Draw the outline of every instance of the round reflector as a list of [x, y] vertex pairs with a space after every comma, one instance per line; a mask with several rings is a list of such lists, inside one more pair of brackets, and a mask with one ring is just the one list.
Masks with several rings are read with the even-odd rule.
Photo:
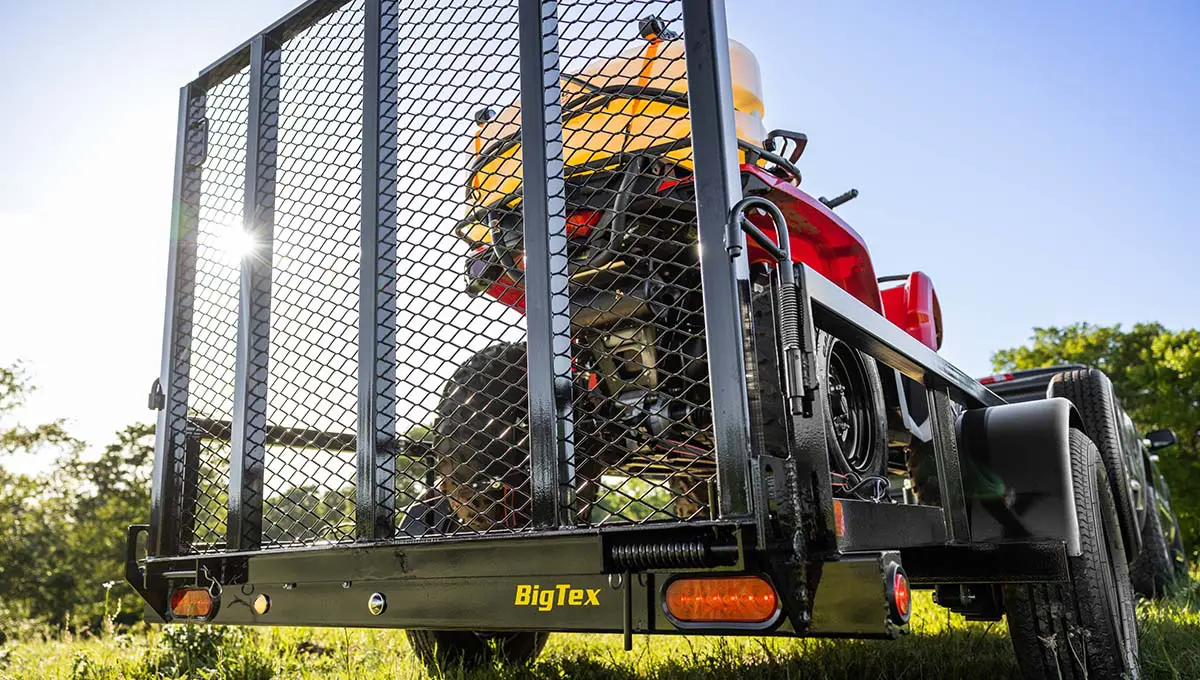
[[206, 618], [212, 614], [214, 601], [210, 593], [206, 588], [181, 588], [173, 591], [169, 599], [171, 612], [177, 617], [184, 618]]
[[887, 584], [887, 593], [892, 613], [892, 618], [896, 624], [901, 625], [908, 623], [912, 612], [911, 589], [907, 577], [902, 568], [897, 564], [892, 564], [889, 570], [889, 576]]
[[693, 623], [763, 623], [772, 619], [778, 610], [778, 598], [773, 588], [765, 579], [755, 576], [682, 578], [671, 581], [667, 587], [665, 596], [666, 608], [669, 614], [680, 622]]

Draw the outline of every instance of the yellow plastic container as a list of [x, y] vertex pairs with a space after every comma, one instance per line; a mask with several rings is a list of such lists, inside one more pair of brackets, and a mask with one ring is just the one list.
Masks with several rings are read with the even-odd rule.
[[[619, 154], [666, 146], [690, 138], [690, 118], [686, 103], [687, 81], [683, 39], [673, 39], [634, 46], [614, 57], [594, 60], [576, 75], [562, 78], [564, 162], [567, 175], [580, 171], [580, 165], [591, 164], [591, 170], [603, 168], [603, 161]], [[520, 140], [520, 104], [513, 104], [500, 111], [492, 120], [481, 125], [475, 140], [475, 165], [479, 165], [481, 151], [489, 157], [470, 177], [469, 212], [496, 203], [520, 189], [522, 173], [520, 143], [496, 143], [502, 140]], [[757, 145], [766, 135], [760, 70], [756, 58], [743, 44], [730, 40], [730, 50], [737, 137]], [[690, 169], [692, 156], [689, 143], [659, 154]], [[472, 224], [463, 236], [474, 242], [485, 243], [491, 239], [487, 227]], [[683, 95], [673, 103], [650, 99], [649, 94], [662, 92]], [[624, 87], [622, 92], [604, 101], [594, 90]]]

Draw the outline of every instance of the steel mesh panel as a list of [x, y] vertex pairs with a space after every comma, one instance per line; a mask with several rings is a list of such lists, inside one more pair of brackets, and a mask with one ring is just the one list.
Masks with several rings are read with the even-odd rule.
[[694, 197], [689, 186], [692, 173], [680, 2], [665, 1], [599, 2], [588, 0], [560, 1], [559, 43], [563, 72], [568, 221], [571, 297], [577, 387], [573, 405], [575, 421], [575, 511], [580, 522], [595, 524], [710, 518], [715, 471]]
[[[464, 282], [464, 262], [473, 247], [455, 233], [465, 209], [463, 201], [480, 127], [475, 121], [480, 112], [512, 100], [518, 91], [518, 29], [515, 3], [498, 0], [413, 0], [396, 3], [398, 44], [396, 121], [397, 207], [396, 430], [402, 442], [396, 471], [400, 534], [423, 535], [432, 532], [465, 533], [517, 530], [528, 524], [528, 431], [525, 380], [524, 318], [519, 311], [469, 289]], [[520, 167], [507, 167], [497, 179], [520, 184]], [[502, 295], [520, 297], [517, 287], [505, 287]], [[404, 511], [417, 498], [423, 502]]]
[[[200, 184], [193, 297], [189, 410], [189, 420], [203, 422], [229, 422], [233, 406], [234, 360], [238, 308], [239, 274], [237, 254], [243, 220], [249, 85], [249, 69], [245, 69], [210, 88], [204, 96], [206, 144]], [[230, 451], [228, 440], [212, 438], [203, 423], [192, 434], [201, 437], [196, 465], [194, 525], [182, 529], [191, 534], [193, 552], [217, 550], [225, 543]]]
[[362, 146], [363, 51], [363, 3], [354, 1], [281, 45], [277, 164], [272, 271], [270, 353], [267, 420], [270, 427], [291, 432], [287, 445], [269, 446], [265, 457], [263, 545], [354, 540], [355, 454], [353, 447], [330, 448], [331, 437], [354, 441], [357, 413], [357, 335]]
[[[512, 0], [383, 0], [380, 35], [368, 36], [367, 5], [351, 1], [264, 49], [268, 82], [255, 96], [248, 68], [203, 86], [205, 154], [200, 176], [194, 282], [191, 337], [189, 426], [199, 446], [185, 485], [195, 501], [182, 549], [200, 553], [224, 548], [232, 457], [239, 466], [238, 535], [246, 545], [280, 547], [393, 535], [403, 538], [528, 530], [533, 524], [526, 336], [519, 11]], [[563, 157], [566, 185], [547, 187], [566, 203], [566, 239], [550, 239], [566, 269], [550, 277], [568, 288], [550, 291], [557, 327], [570, 329], [570, 359], [553, 370], [572, 386], [573, 430], [565, 427], [558, 507], [560, 523], [582, 525], [710, 517], [714, 466], [683, 53], [679, 1], [608, 2], [573, 0], [559, 3], [559, 37], [544, 47], [560, 51]], [[237, 434], [234, 393], [241, 257], [269, 257], [269, 309], [258, 308], [268, 342], [262, 379], [251, 373], [249, 390], [266, 399], [265, 428]], [[247, 180], [248, 111], [256, 95], [267, 114], [258, 119], [257, 175]], [[245, 243], [246, 191], [254, 190], [256, 221], [271, 245]], [[374, 356], [376, 416], [357, 412], [370, 374], [358, 364]], [[360, 260], [364, 228], [377, 243], [371, 282]], [[372, 335], [359, 328], [361, 285], [365, 305], [377, 304]], [[373, 423], [378, 454], [363, 450], [363, 422]], [[368, 63], [374, 38], [380, 40], [379, 64]], [[378, 219], [362, 224], [364, 204]], [[378, 83], [363, 76], [380, 67]], [[372, 475], [358, 490], [358, 474]], [[260, 304], [243, 293], [241, 304]]]

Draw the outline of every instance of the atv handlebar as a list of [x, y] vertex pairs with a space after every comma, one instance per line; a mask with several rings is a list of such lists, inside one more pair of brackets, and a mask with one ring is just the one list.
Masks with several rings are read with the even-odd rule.
[[831, 199], [828, 199], [824, 197], [819, 198], [820, 202], [830, 209], [834, 209], [856, 198], [859, 194], [858, 189], [850, 189], [842, 194]]

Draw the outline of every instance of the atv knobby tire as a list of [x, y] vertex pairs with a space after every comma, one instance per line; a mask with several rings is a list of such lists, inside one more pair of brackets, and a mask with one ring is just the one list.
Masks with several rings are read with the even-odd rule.
[[1138, 642], [1132, 590], [1114, 503], [1105, 468], [1093, 443], [1080, 431], [1072, 429], [1069, 435], [1072, 482], [1080, 535], [1081, 555], [1068, 558], [1069, 583], [1005, 586], [1004, 597], [1012, 643], [1023, 676], [1030, 680], [1135, 680], [1141, 676], [1138, 666]]
[[[904, 461], [909, 477], [910, 486], [914, 496], [919, 504], [937, 506], [941, 506], [940, 490], [935, 451], [935, 440], [938, 435], [935, 431], [931, 440], [927, 442], [916, 441], [911, 445], [904, 448]], [[947, 427], [953, 427], [956, 420], [953, 404], [949, 399], [937, 401], [940, 405], [937, 421]], [[964, 469], [971, 462], [964, 457], [959, 460]]]
[[1135, 507], [1129, 471], [1120, 436], [1121, 426], [1111, 380], [1100, 370], [1088, 368], [1063, 372], [1053, 377], [1048, 388], [1048, 397], [1063, 397], [1071, 401], [1082, 419], [1085, 433], [1095, 444], [1107, 472], [1128, 558], [1132, 561], [1136, 556], [1141, 537], [1141, 523]]
[[488, 632], [421, 630], [407, 630], [406, 635], [412, 648], [418, 657], [435, 677], [439, 677], [443, 671], [459, 669], [466, 671], [489, 667], [496, 661], [517, 665], [525, 665], [536, 659], [546, 644], [550, 633], [521, 631], [515, 632]]

